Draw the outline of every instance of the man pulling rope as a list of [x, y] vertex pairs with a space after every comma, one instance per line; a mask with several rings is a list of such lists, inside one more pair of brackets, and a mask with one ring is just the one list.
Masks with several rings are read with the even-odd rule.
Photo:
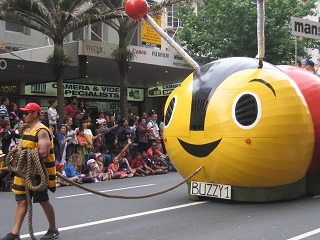
[[[20, 238], [19, 234], [22, 224], [27, 212], [31, 207], [31, 212], [32, 214], [31, 198], [33, 198], [33, 202], [41, 205], [47, 218], [49, 225], [49, 230], [41, 239], [56, 239], [59, 235], [55, 220], [55, 214], [54, 209], [49, 200], [47, 189], [53, 192], [56, 190], [56, 176], [55, 159], [53, 151], [53, 141], [50, 136], [48, 128], [38, 121], [41, 109], [39, 105], [35, 103], [29, 103], [23, 108], [19, 109], [24, 112], [24, 120], [28, 126], [22, 134], [22, 141], [20, 151], [20, 155], [17, 170], [18, 175], [14, 178], [14, 182], [12, 190], [15, 194], [15, 197], [18, 205], [16, 211], [13, 227], [10, 233], [0, 240], [19, 240]], [[32, 239], [35, 239], [31, 227], [29, 229]], [[6, 163], [12, 153], [6, 158]], [[29, 210], [29, 218], [32, 217]], [[33, 161], [34, 165], [29, 164]], [[26, 161], [29, 165], [26, 166]]]

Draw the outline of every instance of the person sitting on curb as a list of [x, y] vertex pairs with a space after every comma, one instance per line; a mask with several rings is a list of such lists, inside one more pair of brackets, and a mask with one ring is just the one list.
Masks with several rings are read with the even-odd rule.
[[153, 169], [148, 166], [147, 165], [142, 158], [142, 154], [140, 152], [136, 152], [134, 161], [133, 159], [131, 163], [131, 168], [137, 171], [135, 172], [140, 175], [138, 176], [143, 176], [151, 174], [154, 175], [155, 173]]

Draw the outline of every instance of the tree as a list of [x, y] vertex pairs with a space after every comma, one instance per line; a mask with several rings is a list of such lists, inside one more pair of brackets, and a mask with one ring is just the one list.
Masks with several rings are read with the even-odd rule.
[[[117, 62], [120, 75], [120, 114], [122, 118], [128, 116], [127, 95], [127, 88], [128, 84], [127, 80], [129, 69], [130, 61], [134, 58], [134, 54], [128, 48], [128, 35], [129, 31], [138, 25], [140, 21], [132, 19], [126, 16], [121, 18], [105, 19], [104, 22], [112, 28], [118, 33], [119, 38], [119, 42], [118, 47], [114, 50], [112, 54], [112, 58]], [[160, 2], [152, 4], [149, 10], [149, 15], [160, 15], [165, 7], [184, 1], [186, 0], [164, 0]], [[120, 9], [124, 8], [125, 0], [103, 0], [106, 6], [111, 9], [117, 8]]]
[[[257, 40], [257, 7], [254, 1], [233, 0], [231, 1], [209, 0], [203, 0], [199, 12], [195, 13], [193, 8], [189, 5], [180, 5], [179, 10], [179, 17], [183, 23], [183, 28], [179, 31], [178, 36], [183, 44], [187, 48], [191, 55], [197, 57], [202, 56], [206, 62], [221, 58], [236, 56], [244, 56], [255, 57], [258, 51]], [[290, 34], [290, 26], [291, 16], [295, 16], [301, 18], [308, 15], [316, 15], [316, 0], [309, 0], [307, 4], [297, 0], [267, 0], [265, 3], [265, 60], [274, 64], [288, 64], [292, 63], [295, 57], [295, 37]], [[305, 48], [318, 48], [320, 45], [319, 41], [308, 39], [298, 39], [298, 53], [303, 56], [306, 56]]]
[[58, 111], [61, 120], [65, 115], [65, 104], [63, 82], [64, 68], [69, 65], [72, 59], [64, 54], [63, 41], [66, 36], [72, 32], [91, 23], [99, 22], [103, 19], [118, 17], [124, 14], [117, 9], [108, 9], [104, 12], [101, 11], [99, 3], [94, 4], [88, 3], [83, 0], [0, 0], [0, 20], [16, 23], [30, 28], [40, 32], [46, 35], [52, 39], [54, 43], [54, 49], [53, 54], [48, 57], [48, 63], [51, 65], [54, 77], [57, 82], [57, 89]]

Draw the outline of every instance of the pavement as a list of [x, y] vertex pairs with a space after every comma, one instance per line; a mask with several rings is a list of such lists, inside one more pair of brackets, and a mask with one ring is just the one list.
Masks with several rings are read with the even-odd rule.
[[[89, 193], [75, 187], [59, 187], [56, 193], [50, 195], [50, 200], [55, 209], [57, 223], [60, 233], [59, 239], [69, 240], [102, 239], [114, 240], [123, 239], [182, 240], [196, 239], [201, 240], [213, 239], [226, 240], [249, 240], [253, 239], [276, 240], [293, 240], [306, 239], [311, 240], [320, 239], [320, 218], [319, 209], [320, 197], [306, 196], [295, 200], [270, 203], [243, 203], [226, 200], [212, 199], [208, 201], [189, 201], [187, 191], [187, 185], [185, 184], [178, 188], [165, 194], [152, 197], [132, 200], [107, 198]], [[143, 195], [159, 191], [172, 186], [181, 181], [182, 177], [177, 173], [162, 175], [111, 180], [105, 182], [95, 183], [84, 185], [98, 191], [102, 191], [108, 194], [127, 195]], [[0, 212], [0, 237], [5, 236], [11, 229], [16, 205], [13, 193], [0, 192], [1, 207]], [[33, 226], [35, 234], [38, 240], [48, 229], [47, 221], [39, 204], [33, 204]], [[30, 239], [26, 218], [21, 230], [21, 239]]]

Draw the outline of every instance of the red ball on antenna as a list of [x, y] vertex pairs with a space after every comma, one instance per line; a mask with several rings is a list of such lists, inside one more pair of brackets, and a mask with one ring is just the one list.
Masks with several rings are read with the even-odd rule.
[[306, 2], [308, 2], [308, 0], [300, 0], [305, 3]]
[[137, 20], [141, 19], [145, 17], [148, 11], [148, 4], [146, 0], [127, 0], [125, 4], [125, 11], [130, 18]]

